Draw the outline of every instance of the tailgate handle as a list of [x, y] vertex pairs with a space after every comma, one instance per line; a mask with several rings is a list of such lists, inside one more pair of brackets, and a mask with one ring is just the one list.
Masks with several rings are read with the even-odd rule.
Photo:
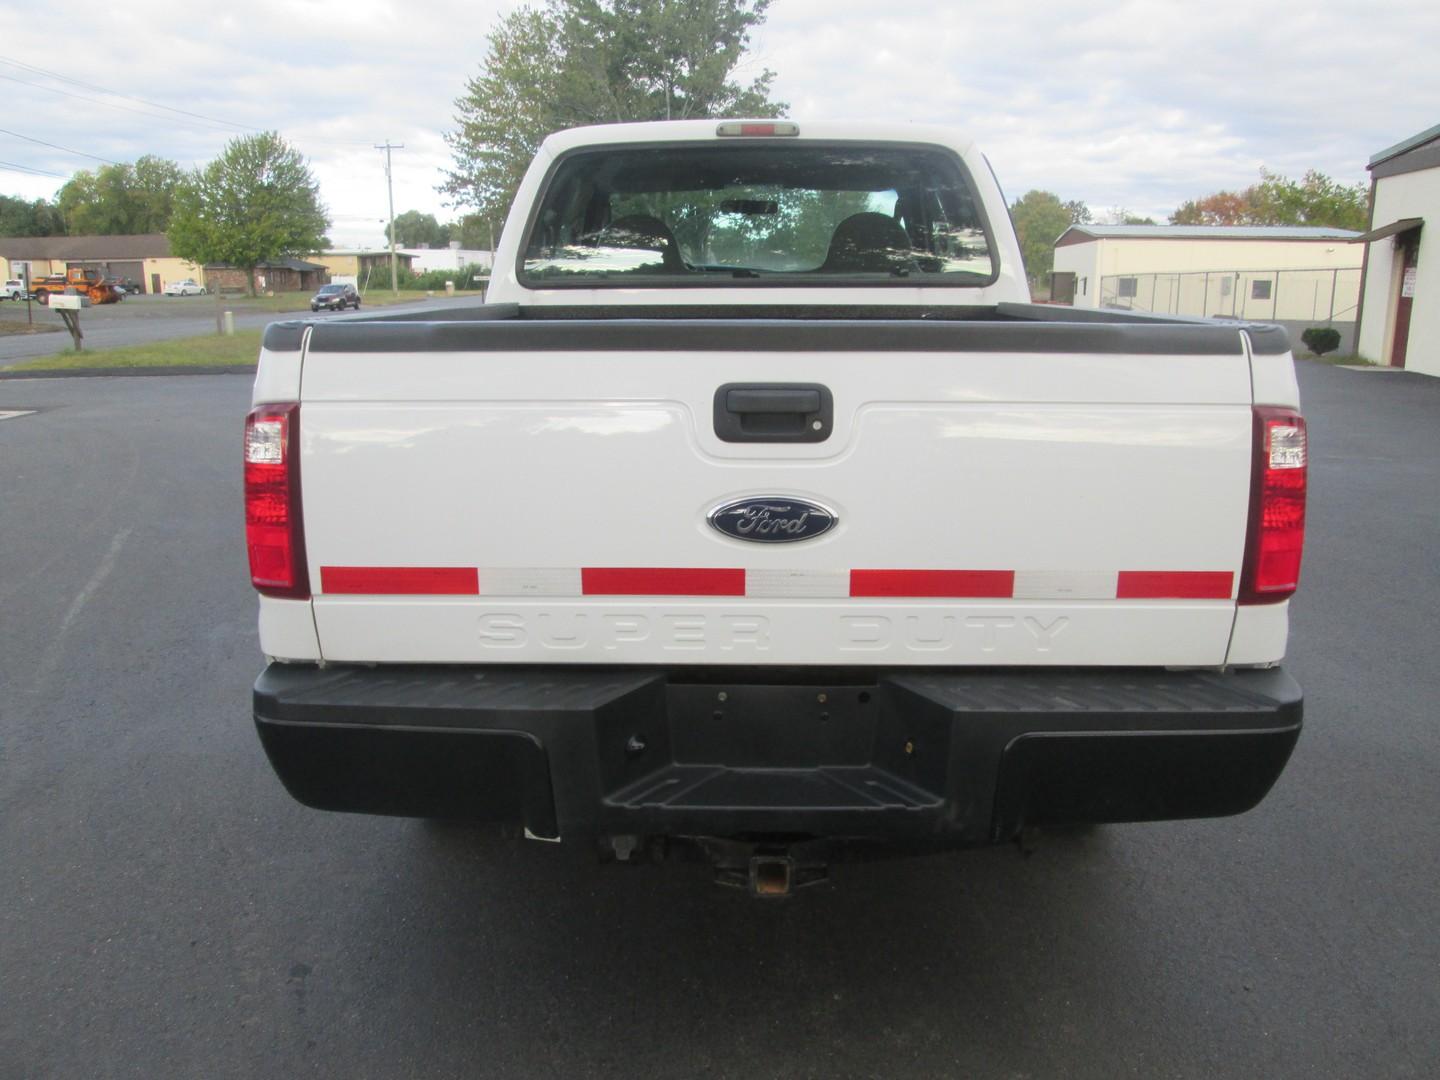
[[714, 398], [714, 424], [717, 437], [726, 442], [821, 442], [828, 438], [833, 426], [833, 396], [828, 388], [820, 384], [730, 383], [717, 388]]
[[731, 413], [785, 413], [796, 412], [805, 414], [818, 413], [820, 409], [820, 395], [818, 390], [786, 388], [752, 388], [748, 389], [732, 389], [727, 392], [727, 407]]

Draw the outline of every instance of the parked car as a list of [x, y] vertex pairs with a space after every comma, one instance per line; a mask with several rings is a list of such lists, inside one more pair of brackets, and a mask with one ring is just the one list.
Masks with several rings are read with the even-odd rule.
[[361, 303], [361, 298], [354, 286], [349, 284], [329, 284], [322, 287], [311, 299], [310, 306], [312, 312], [323, 309], [343, 311], [347, 306], [359, 310]]
[[190, 279], [170, 283], [164, 290], [164, 296], [181, 296], [204, 295], [208, 292], [204, 286]]
[[138, 295], [143, 294], [144, 290], [143, 285], [138, 281], [128, 278], [123, 278], [114, 282], [116, 288], [128, 295]]
[[1257, 805], [1283, 770], [1302, 727], [1302, 690], [1282, 665], [1304, 534], [1306, 432], [1288, 340], [1282, 327], [1033, 305], [1005, 201], [986, 161], [963, 135], [909, 124], [707, 120], [600, 126], [551, 135], [523, 180], [500, 245], [488, 304], [443, 313], [271, 323], [266, 332], [244, 444], [247, 539], [266, 668], [253, 688], [252, 711], [269, 760], [296, 799], [322, 809], [496, 822], [626, 861], [698, 846], [722, 881], [775, 897], [820, 877], [829, 860], [883, 845], [914, 852], [1013, 841], [1034, 828], [1231, 815]]
[[7, 299], [17, 301], [24, 299], [26, 295], [26, 288], [24, 282], [18, 279], [6, 279], [0, 293], [0, 299]]

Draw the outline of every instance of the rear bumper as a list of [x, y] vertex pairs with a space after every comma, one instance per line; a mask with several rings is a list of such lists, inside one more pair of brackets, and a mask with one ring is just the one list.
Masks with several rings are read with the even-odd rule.
[[1286, 764], [1301, 729], [1302, 694], [1281, 669], [1228, 674], [1115, 671], [839, 673], [814, 669], [784, 673], [784, 683], [755, 670], [687, 673], [567, 668], [325, 668], [272, 664], [255, 683], [254, 716], [262, 743], [281, 781], [298, 801], [322, 809], [409, 816], [463, 818], [520, 824], [539, 837], [598, 835], [854, 838], [929, 846], [967, 846], [1005, 840], [1025, 825], [1152, 820], [1229, 815], [1250, 809], [1264, 797]]

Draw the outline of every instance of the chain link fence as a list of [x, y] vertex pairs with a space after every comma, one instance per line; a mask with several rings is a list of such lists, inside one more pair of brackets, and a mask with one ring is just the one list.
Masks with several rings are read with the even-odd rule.
[[1143, 312], [1278, 323], [1287, 327], [1296, 343], [1302, 330], [1314, 326], [1330, 326], [1342, 333], [1341, 351], [1354, 351], [1354, 324], [1359, 300], [1361, 271], [1359, 267], [1338, 269], [1217, 271], [1181, 273], [1158, 273], [1106, 276], [1101, 279], [1100, 306]]

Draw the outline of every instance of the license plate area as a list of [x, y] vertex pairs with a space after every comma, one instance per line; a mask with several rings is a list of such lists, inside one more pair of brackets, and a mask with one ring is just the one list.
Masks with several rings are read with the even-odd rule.
[[869, 763], [875, 742], [876, 716], [874, 688], [807, 686], [744, 685], [735, 686], [669, 685], [666, 692], [667, 714], [672, 759], [677, 763], [720, 765], [733, 768], [804, 768]]

